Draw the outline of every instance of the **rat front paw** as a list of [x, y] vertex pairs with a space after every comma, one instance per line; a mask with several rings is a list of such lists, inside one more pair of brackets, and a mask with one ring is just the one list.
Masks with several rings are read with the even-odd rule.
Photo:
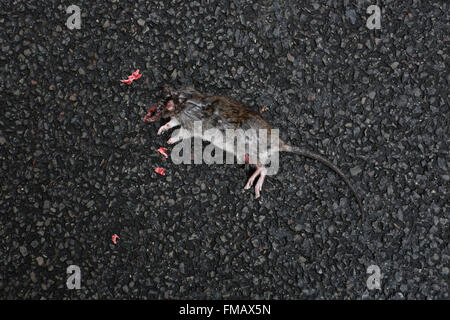
[[174, 137], [170, 138], [167, 142], [169, 144], [173, 144], [180, 140], [179, 137]]
[[167, 131], [167, 126], [165, 125], [163, 126], [161, 126], [158, 131], [157, 134], [160, 135]]

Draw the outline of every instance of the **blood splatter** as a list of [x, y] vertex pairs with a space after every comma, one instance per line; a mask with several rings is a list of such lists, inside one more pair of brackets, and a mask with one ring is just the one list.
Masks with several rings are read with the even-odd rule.
[[168, 156], [166, 152], [168, 149], [163, 147], [160, 147], [157, 151], [161, 154], [166, 158], [168, 158]]
[[138, 79], [143, 75], [139, 73], [140, 70], [138, 69], [130, 75], [127, 80], [119, 80], [122, 82], [130, 85], [132, 82], [133, 81]]
[[112, 240], [115, 245], [117, 244], [117, 239], [121, 239], [120, 238], [117, 234], [115, 234], [112, 236]]

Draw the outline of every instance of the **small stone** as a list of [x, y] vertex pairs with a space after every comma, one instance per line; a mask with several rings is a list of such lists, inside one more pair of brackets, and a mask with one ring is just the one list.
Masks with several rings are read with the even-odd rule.
[[355, 176], [362, 172], [362, 169], [358, 166], [356, 166], [350, 169], [350, 171], [351, 175], [354, 176]]
[[39, 266], [42, 266], [44, 262], [44, 261], [43, 257], [40, 256], [36, 258], [36, 261]]
[[417, 87], [414, 91], [414, 95], [419, 98], [420, 96], [421, 98], [422, 93], [420, 89], [418, 88]]
[[140, 17], [137, 21], [138, 25], [143, 26], [145, 25], [145, 20], [141, 18]]
[[399, 63], [397, 62], [392, 62], [394, 63], [390, 63], [392, 64], [390, 65], [392, 69], [396, 69], [398, 67]]
[[445, 276], [449, 275], [449, 268], [447, 267], [443, 267], [442, 270], [442, 274]]
[[349, 9], [351, 10], [347, 10], [345, 14], [350, 20], [352, 24], [355, 24], [356, 20], [356, 11], [353, 9]]
[[19, 249], [19, 250], [23, 257], [27, 256], [28, 254], [27, 248], [25, 246], [21, 246]]
[[200, 192], [200, 188], [198, 187], [193, 187], [192, 189], [192, 193], [195, 194], [201, 193]]
[[295, 60], [295, 59], [289, 52], [287, 55], [287, 59], [291, 62], [293, 63]]

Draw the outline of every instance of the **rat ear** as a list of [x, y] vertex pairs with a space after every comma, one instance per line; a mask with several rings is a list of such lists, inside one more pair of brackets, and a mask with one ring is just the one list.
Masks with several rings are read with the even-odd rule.
[[175, 105], [175, 104], [174, 100], [169, 100], [166, 106], [166, 107], [168, 111], [172, 111], [174, 109]]

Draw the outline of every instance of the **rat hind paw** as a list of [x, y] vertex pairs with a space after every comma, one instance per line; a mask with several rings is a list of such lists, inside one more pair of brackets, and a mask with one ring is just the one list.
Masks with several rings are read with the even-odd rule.
[[257, 167], [257, 168], [250, 178], [248, 179], [247, 183], [244, 188], [245, 189], [250, 189], [252, 186], [256, 178], [259, 176], [258, 180], [255, 186], [255, 199], [259, 198], [262, 187], [265, 177], [267, 173], [267, 169], [264, 167]]
[[252, 175], [248, 180], [246, 185], [245, 185], [244, 189], [246, 189], [246, 190], [251, 188], [253, 184], [255, 179], [260, 175], [262, 167], [257, 167], [255, 171]]
[[260, 193], [262, 189], [262, 187], [267, 171], [268, 170], [264, 167], [263, 167], [260, 172], [260, 176], [258, 180], [256, 185], [255, 186], [255, 199], [259, 198], [260, 197]]

